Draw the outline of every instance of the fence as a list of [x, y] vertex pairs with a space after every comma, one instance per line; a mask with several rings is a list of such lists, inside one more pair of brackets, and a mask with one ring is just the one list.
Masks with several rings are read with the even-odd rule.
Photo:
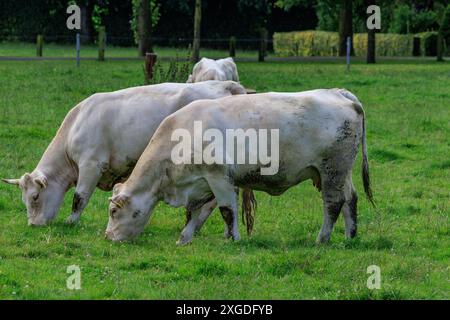
[[[337, 57], [339, 36], [336, 32], [310, 31], [279, 33], [275, 33], [272, 39], [268, 38], [267, 32], [262, 31], [259, 38], [239, 38], [234, 36], [227, 38], [205, 38], [201, 39], [200, 55], [216, 59], [231, 56], [241, 60], [254, 61], [264, 61], [266, 57], [272, 58], [321, 57]], [[73, 34], [67, 35], [59, 35], [9, 36], [6, 42], [0, 43], [0, 57], [17, 57], [70, 58], [76, 58], [75, 44], [77, 35]], [[400, 57], [415, 56], [436, 56], [436, 40], [437, 36], [435, 32], [428, 32], [415, 35], [400, 35], [378, 34], [376, 38], [377, 42], [376, 49], [378, 56], [396, 56]], [[98, 38], [92, 39], [80, 34], [80, 58], [104, 60], [109, 58], [138, 59], [137, 48], [132, 37], [118, 37], [109, 35], [103, 28], [99, 28]], [[177, 58], [184, 60], [189, 59], [192, 39], [173, 37], [169, 38], [153, 37], [152, 42], [154, 49], [162, 59]], [[353, 38], [353, 44], [356, 56], [364, 57], [366, 53], [367, 38], [366, 34], [355, 34]], [[446, 55], [450, 54], [450, 47], [446, 44], [444, 48]]]
[[[267, 32], [261, 32], [260, 38], [239, 38], [234, 36], [227, 38], [201, 38], [201, 51], [212, 57], [228, 57], [226, 56], [252, 58], [261, 61], [273, 51], [272, 39], [268, 39]], [[3, 53], [0, 45], [0, 56], [14, 56], [15, 47], [21, 53], [20, 56], [27, 55], [31, 55], [31, 51], [25, 52], [31, 45], [36, 44], [36, 50], [39, 52], [38, 57], [68, 57], [71, 53], [71, 45], [75, 49], [76, 38], [76, 34], [65, 35], [23, 35], [9, 36], [3, 39]], [[99, 28], [98, 38], [93, 39], [87, 36], [79, 35], [81, 46], [81, 55], [89, 53], [89, 57], [93, 57], [94, 48], [98, 48], [98, 54], [99, 60], [103, 60], [109, 56], [108, 49], [114, 48], [114, 52], [112, 57], [122, 57], [137, 58], [136, 44], [133, 37], [118, 37], [109, 35], [103, 28]], [[152, 37], [152, 43], [153, 47], [166, 53], [179, 56], [183, 59], [188, 57], [190, 47], [192, 43], [192, 38], [180, 38], [174, 37], [170, 38]], [[5, 43], [9, 50], [5, 53]], [[51, 52], [47, 51], [46, 48], [50, 48]]]

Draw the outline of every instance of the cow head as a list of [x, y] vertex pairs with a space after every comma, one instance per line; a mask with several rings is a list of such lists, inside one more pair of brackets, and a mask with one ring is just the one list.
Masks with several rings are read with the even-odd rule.
[[26, 173], [19, 179], [1, 179], [5, 183], [18, 186], [22, 192], [22, 202], [26, 205], [29, 225], [45, 225], [53, 219], [58, 211], [64, 196], [64, 190], [55, 182], [49, 181], [45, 175], [36, 171], [30, 174]]
[[105, 232], [105, 238], [114, 241], [123, 241], [130, 240], [138, 236], [142, 232], [150, 217], [152, 210], [157, 201], [148, 192], [136, 193], [131, 196], [124, 184], [115, 184], [113, 191], [113, 195], [110, 199], [109, 212], [109, 219], [107, 228]]

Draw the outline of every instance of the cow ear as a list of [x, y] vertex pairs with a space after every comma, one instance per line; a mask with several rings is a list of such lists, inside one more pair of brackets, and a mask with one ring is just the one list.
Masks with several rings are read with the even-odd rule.
[[7, 184], [16, 185], [16, 186], [20, 186], [20, 179], [1, 179], [1, 181]]
[[42, 188], [40, 189], [45, 189], [47, 187], [48, 183], [47, 178], [44, 176], [40, 176], [36, 178], [35, 177], [34, 182]]
[[188, 83], [192, 83], [193, 82], [192, 79], [192, 74], [190, 74], [187, 81], [185, 82]]
[[115, 206], [119, 208], [123, 208], [125, 204], [129, 201], [129, 196], [121, 194], [114, 196], [110, 198], [109, 197], [109, 201], [115, 205]]

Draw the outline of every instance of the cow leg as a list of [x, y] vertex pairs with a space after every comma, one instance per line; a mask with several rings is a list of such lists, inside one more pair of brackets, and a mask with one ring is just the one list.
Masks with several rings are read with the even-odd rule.
[[175, 243], [178, 245], [185, 245], [191, 242], [194, 234], [195, 232], [197, 221], [201, 211], [201, 208], [196, 210], [190, 211], [187, 212], [187, 220], [184, 228], [181, 233], [179, 240]]
[[102, 166], [100, 166], [98, 162], [91, 161], [83, 163], [79, 168], [79, 174], [73, 200], [72, 208], [72, 212], [67, 221], [68, 224], [77, 223], [80, 219], [80, 217], [82, 212], [86, 206], [100, 179], [102, 174]]
[[346, 175], [340, 174], [338, 170], [331, 170], [321, 175], [322, 185], [323, 211], [323, 223], [321, 229], [315, 243], [325, 243], [329, 241], [334, 225], [337, 220], [341, 210], [345, 201], [345, 195], [343, 190], [345, 182]]
[[213, 200], [205, 204], [201, 209], [201, 211], [197, 219], [195, 227], [195, 232], [199, 232], [205, 222], [212, 213], [214, 209], [215, 209], [217, 205], [217, 202], [214, 198]]
[[355, 189], [352, 182], [351, 176], [346, 183], [344, 188], [345, 196], [345, 201], [342, 208], [345, 221], [345, 232], [346, 238], [355, 238], [357, 231], [357, 205], [358, 197]]
[[237, 204], [238, 200], [238, 195], [234, 186], [227, 181], [222, 178], [216, 179], [208, 179], [209, 185], [214, 194], [221, 213], [226, 225], [224, 234], [225, 238], [231, 238], [236, 241], [240, 239], [238, 228], [238, 208]]
[[339, 215], [342, 207], [344, 203], [344, 199], [334, 196], [327, 196], [329, 195], [323, 197], [324, 211], [323, 223], [321, 229], [317, 238], [316, 243], [320, 244], [323, 243], [327, 243], [330, 239], [332, 231]]
[[184, 245], [190, 243], [192, 240], [194, 233], [200, 230], [204, 223], [213, 211], [217, 204], [216, 200], [214, 199], [204, 205], [199, 209], [187, 213], [187, 221], [178, 241], [177, 240], [177, 245]]

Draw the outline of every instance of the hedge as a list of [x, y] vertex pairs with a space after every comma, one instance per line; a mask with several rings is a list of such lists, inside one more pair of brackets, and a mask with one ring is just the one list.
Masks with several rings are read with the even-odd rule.
[[[376, 33], [376, 56], [411, 56], [413, 52], [413, 35], [390, 34]], [[354, 44], [355, 56], [367, 56], [367, 33], [358, 33], [360, 34], [355, 34], [353, 38]]]
[[[292, 32], [274, 33], [273, 40], [274, 53], [280, 56], [338, 56], [339, 37], [338, 33], [334, 32], [316, 31], [298, 31]], [[413, 51], [413, 35], [390, 34], [376, 33], [376, 52], [378, 56], [411, 56]], [[353, 43], [356, 56], [365, 56], [367, 51], [367, 33], [354, 34]]]
[[274, 33], [273, 38], [273, 47], [276, 54], [280, 56], [334, 56], [338, 55], [339, 42], [339, 38], [338, 34], [334, 32], [318, 31], [303, 31], [299, 32], [293, 31], [295, 32], [290, 32]]

